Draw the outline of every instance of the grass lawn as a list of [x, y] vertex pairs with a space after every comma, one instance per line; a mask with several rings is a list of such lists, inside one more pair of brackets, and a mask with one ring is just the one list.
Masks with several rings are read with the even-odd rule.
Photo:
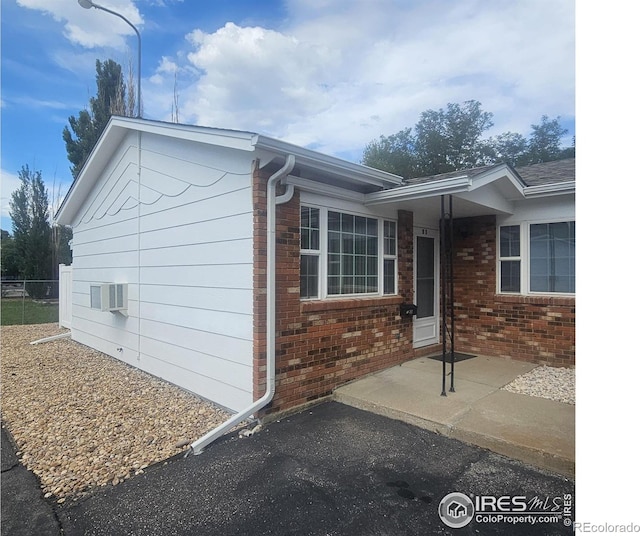
[[20, 298], [5, 298], [1, 300], [1, 325], [30, 324], [36, 324], [57, 322], [59, 311], [57, 302], [53, 303], [37, 303], [28, 298], [24, 299]]

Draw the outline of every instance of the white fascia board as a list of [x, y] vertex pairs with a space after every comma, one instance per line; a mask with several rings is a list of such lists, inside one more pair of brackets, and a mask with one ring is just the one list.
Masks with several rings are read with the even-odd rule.
[[467, 192], [471, 189], [472, 181], [468, 177], [462, 176], [430, 182], [404, 186], [382, 191], [365, 194], [365, 205], [373, 205], [424, 198], [433, 197], [441, 195]]
[[553, 196], [558, 195], [575, 194], [576, 185], [575, 181], [567, 181], [565, 182], [548, 184], [526, 187], [524, 190], [524, 198], [530, 198]]
[[249, 132], [181, 124], [156, 121], [144, 119], [118, 117], [113, 122], [133, 130], [163, 136], [168, 136], [184, 140], [253, 152], [253, 144], [256, 134]]
[[71, 225], [75, 216], [83, 201], [87, 197], [97, 178], [106, 156], [110, 156], [126, 135], [127, 129], [119, 125], [119, 118], [112, 116], [86, 161], [79, 174], [73, 182], [54, 218], [54, 222], [59, 225]]
[[400, 176], [358, 164], [294, 145], [280, 140], [258, 135], [255, 139], [255, 144], [257, 148], [283, 155], [291, 154], [295, 156], [297, 164], [320, 170], [324, 170], [340, 176], [345, 179], [360, 183], [364, 183], [376, 186], [380, 188], [388, 188], [401, 185], [403, 180]]

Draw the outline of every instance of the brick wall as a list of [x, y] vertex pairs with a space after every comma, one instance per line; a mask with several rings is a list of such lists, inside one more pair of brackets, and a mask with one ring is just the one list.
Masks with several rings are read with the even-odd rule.
[[456, 350], [477, 354], [507, 357], [556, 366], [575, 366], [575, 297], [555, 297], [504, 295], [496, 293], [497, 266], [496, 261], [496, 219], [491, 217], [454, 220], [454, 266]]
[[[398, 233], [399, 295], [387, 297], [336, 299], [321, 301], [301, 301], [299, 293], [299, 239], [300, 205], [298, 191], [292, 200], [277, 207], [276, 246], [277, 250], [276, 287], [276, 395], [264, 413], [282, 411], [330, 395], [336, 387], [358, 377], [390, 367], [415, 357], [412, 345], [412, 320], [399, 316], [399, 305], [404, 301], [411, 302], [413, 291], [413, 221], [411, 212], [398, 212]], [[254, 397], [259, 398], [265, 391], [266, 352], [266, 265], [260, 251], [266, 252], [266, 203], [265, 186], [267, 175], [258, 173], [254, 181], [254, 232], [256, 236], [255, 304]]]

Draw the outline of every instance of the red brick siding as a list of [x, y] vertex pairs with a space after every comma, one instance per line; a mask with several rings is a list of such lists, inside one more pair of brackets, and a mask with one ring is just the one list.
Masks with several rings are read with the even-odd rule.
[[[411, 301], [413, 292], [413, 226], [412, 213], [400, 211], [398, 215], [398, 233], [399, 295], [386, 297], [337, 299], [318, 301], [299, 300], [299, 243], [300, 203], [297, 191], [292, 200], [277, 207], [276, 252], [277, 261], [276, 274], [276, 394], [266, 413], [282, 411], [327, 396], [338, 386], [356, 378], [400, 363], [415, 357], [412, 345], [412, 321], [399, 316], [399, 305], [404, 301]], [[259, 193], [254, 196], [254, 232], [256, 236], [255, 301], [255, 339], [254, 362], [258, 367], [254, 372], [254, 398], [260, 397], [265, 390], [266, 350], [266, 294], [266, 273], [264, 261], [257, 252], [266, 248], [266, 177], [257, 175], [253, 185]]]
[[557, 366], [575, 366], [575, 297], [555, 297], [504, 295], [496, 293], [497, 262], [496, 253], [496, 219], [494, 216], [454, 220], [454, 288], [456, 350], [485, 355], [499, 356]]

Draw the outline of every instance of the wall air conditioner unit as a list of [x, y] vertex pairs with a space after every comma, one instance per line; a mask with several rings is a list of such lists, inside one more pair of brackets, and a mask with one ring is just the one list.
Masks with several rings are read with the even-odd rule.
[[124, 283], [108, 283], [90, 287], [90, 296], [91, 308], [111, 312], [123, 312], [127, 310], [128, 294], [128, 284]]

